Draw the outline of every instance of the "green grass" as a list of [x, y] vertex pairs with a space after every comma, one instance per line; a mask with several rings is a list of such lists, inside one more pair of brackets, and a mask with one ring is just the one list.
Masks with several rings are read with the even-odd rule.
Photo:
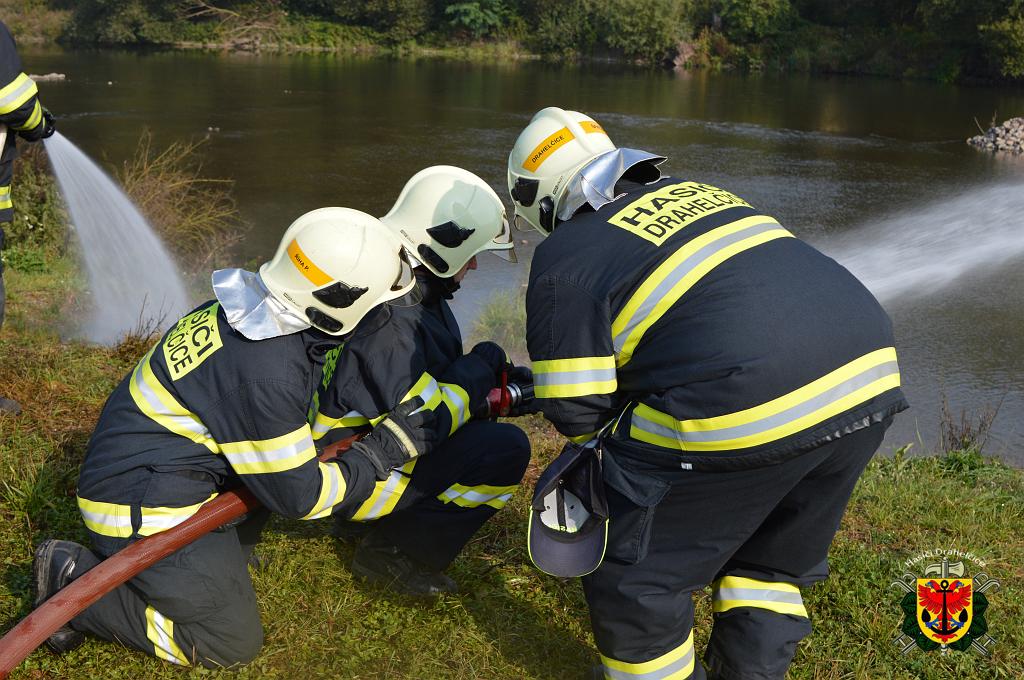
[[[805, 592], [816, 631], [800, 645], [790, 678], [992, 679], [1024, 677], [1024, 541], [1024, 474], [978, 455], [974, 438], [957, 431], [961, 448], [937, 457], [877, 457], [860, 481], [832, 550], [832, 579]], [[463, 592], [426, 605], [355, 583], [348, 568], [353, 549], [328, 536], [328, 521], [306, 523], [274, 519], [259, 550], [267, 567], [253, 573], [266, 635], [265, 648], [255, 662], [231, 678], [578, 678], [596, 657], [579, 583], [547, 577], [530, 566], [523, 544], [528, 495], [539, 469], [559, 451], [560, 439], [539, 417], [518, 420], [534, 444], [534, 457], [522, 491], [475, 537], [451, 569]], [[42, 241], [35, 230], [19, 230], [8, 272], [8, 319], [0, 333], [0, 392], [21, 402], [22, 416], [0, 416], [0, 630], [4, 632], [29, 612], [33, 596], [30, 576], [33, 548], [43, 537], [86, 539], [73, 498], [78, 466], [104, 399], [148, 347], [136, 337], [108, 349], [59, 338], [83, 311], [81, 277], [49, 224]], [[899, 655], [891, 643], [901, 622], [900, 593], [889, 585], [906, 571], [903, 563], [926, 549], [968, 549], [987, 561], [987, 574], [1002, 581], [1003, 588], [991, 594], [987, 620], [998, 643], [991, 659], [968, 653]], [[180, 669], [114, 643], [93, 640], [64, 658], [37, 650], [15, 673], [14, 678], [175, 678], [210, 675], [209, 671]], [[495, 301], [477, 335], [522, 333], [521, 300]], [[710, 604], [707, 592], [697, 594], [697, 645], [702, 649], [710, 627]]]

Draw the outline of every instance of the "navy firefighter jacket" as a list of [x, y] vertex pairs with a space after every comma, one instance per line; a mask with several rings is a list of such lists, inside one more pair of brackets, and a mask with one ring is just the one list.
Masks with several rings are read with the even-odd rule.
[[768, 465], [906, 409], [890, 319], [869, 291], [844, 267], [794, 236], [775, 220], [731, 192], [698, 182], [664, 178], [650, 185], [619, 182], [625, 195], [596, 211], [580, 212], [557, 228], [536, 250], [531, 269], [527, 299], [528, 347], [534, 366], [537, 398], [545, 414], [564, 435], [583, 441], [618, 417], [607, 447], [618, 455], [663, 469], [722, 469]]
[[244, 483], [268, 509], [291, 518], [314, 519], [365, 500], [376, 481], [372, 464], [360, 455], [323, 463], [318, 461], [307, 416], [311, 398], [320, 379], [325, 354], [342, 341], [314, 329], [258, 341], [249, 340], [229, 326], [218, 301], [213, 300], [198, 307], [175, 324], [110, 395], [89, 443], [78, 484], [78, 503], [88, 529], [101, 535], [124, 538], [154, 534], [184, 521], [221, 490]]
[[313, 421], [313, 436], [322, 443], [329, 443], [349, 434], [350, 428], [374, 422], [400, 403], [419, 396], [436, 416], [435, 424], [441, 439], [451, 435], [471, 418], [474, 408], [480, 406], [496, 382], [495, 372], [481, 358], [473, 354], [464, 354], [460, 329], [446, 299], [445, 282], [427, 271], [418, 268], [416, 274], [422, 299], [419, 304], [393, 303], [384, 308], [387, 318], [382, 322], [363, 323], [347, 338], [334, 366], [325, 371], [317, 396], [317, 413]]
[[[496, 374], [481, 358], [473, 354], [463, 354], [461, 332], [446, 300], [445, 282], [422, 269], [416, 271], [422, 301], [417, 305], [402, 300], [380, 308], [376, 318], [362, 322], [325, 370], [315, 404], [313, 435], [319, 443], [328, 444], [350, 434], [352, 428], [375, 423], [400, 403], [416, 397], [423, 398], [425, 408], [434, 411], [438, 442], [442, 442], [467, 422], [496, 382]], [[418, 458], [392, 471], [388, 479], [379, 482], [366, 500], [345, 517], [357, 521], [376, 520], [392, 511], [402, 496], [413, 475]]]

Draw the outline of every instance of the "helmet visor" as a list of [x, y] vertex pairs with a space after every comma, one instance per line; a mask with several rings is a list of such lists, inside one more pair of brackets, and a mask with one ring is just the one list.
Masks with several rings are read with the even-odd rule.
[[488, 248], [494, 255], [510, 263], [517, 263], [518, 261], [512, 239], [511, 230], [507, 219], [503, 216], [502, 221], [502, 229], [498, 236], [494, 238]]

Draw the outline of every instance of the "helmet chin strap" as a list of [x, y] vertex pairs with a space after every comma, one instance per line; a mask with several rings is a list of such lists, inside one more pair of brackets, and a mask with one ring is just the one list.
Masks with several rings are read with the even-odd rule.
[[595, 211], [619, 197], [615, 193], [615, 186], [626, 174], [633, 175], [638, 183], [649, 184], [658, 181], [661, 177], [661, 173], [657, 166], [666, 161], [666, 157], [640, 150], [628, 148], [618, 148], [599, 155], [586, 163], [568, 182], [560, 200], [555, 203], [551, 230], [560, 221], [569, 220], [583, 205], [588, 205]]
[[229, 325], [250, 340], [261, 340], [291, 334], [310, 328], [310, 323], [287, 308], [271, 294], [257, 273], [235, 268], [214, 271], [211, 278], [214, 292], [224, 311]]

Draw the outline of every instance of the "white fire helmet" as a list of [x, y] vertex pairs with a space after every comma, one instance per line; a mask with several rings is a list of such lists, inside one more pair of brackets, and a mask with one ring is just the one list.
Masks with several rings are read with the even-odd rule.
[[554, 107], [548, 107], [538, 112], [517, 139], [509, 156], [507, 182], [515, 210], [514, 220], [516, 228], [525, 230], [524, 222], [548, 236], [555, 227], [558, 205], [571, 178], [588, 162], [597, 156], [616, 148], [600, 125], [586, 114]]
[[285, 233], [273, 259], [260, 267], [260, 276], [272, 295], [291, 310], [331, 336], [351, 332], [366, 313], [377, 305], [402, 296], [414, 289], [415, 279], [400, 243], [379, 220], [368, 214], [348, 208], [328, 207], [309, 212], [296, 219]]
[[497, 194], [483, 179], [459, 167], [440, 165], [421, 170], [407, 182], [392, 209], [381, 220], [402, 242], [412, 256], [436, 275], [445, 278], [452, 277], [478, 253], [488, 250], [508, 261], [515, 262], [516, 258], [504, 206]]

